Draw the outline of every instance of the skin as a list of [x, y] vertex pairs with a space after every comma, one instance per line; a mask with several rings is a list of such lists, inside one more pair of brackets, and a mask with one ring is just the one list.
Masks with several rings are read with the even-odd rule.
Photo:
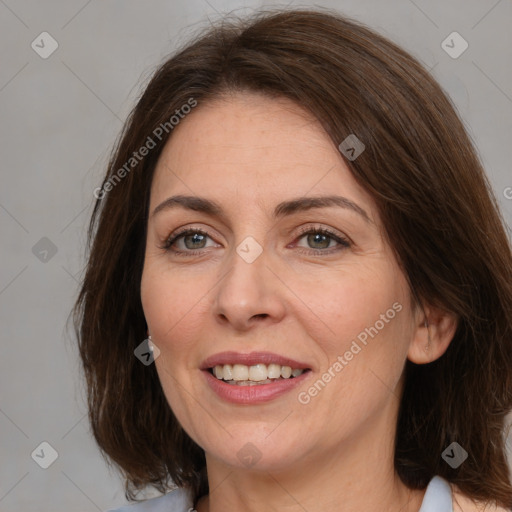
[[[166, 398], [183, 428], [205, 451], [211, 493], [194, 504], [199, 512], [232, 510], [261, 511], [389, 510], [418, 511], [425, 492], [406, 489], [394, 472], [393, 460], [395, 428], [406, 358], [422, 365], [442, 356], [453, 336], [457, 322], [451, 315], [427, 306], [413, 307], [407, 282], [383, 235], [383, 228], [373, 200], [355, 181], [336, 146], [313, 118], [289, 100], [270, 99], [258, 94], [238, 93], [199, 106], [176, 127], [159, 160], [152, 183], [145, 260], [141, 285], [142, 303], [149, 330], [161, 355], [154, 361]], [[206, 357], [228, 350], [241, 352], [270, 351], [307, 363], [311, 371], [301, 387], [262, 405], [238, 405], [223, 401], [209, 388], [199, 368]], [[308, 404], [299, 403], [298, 392], [305, 391], [347, 351], [358, 334], [374, 324], [396, 302], [403, 307]], [[337, 194], [346, 197], [368, 212], [369, 222], [349, 208], [330, 207], [300, 212], [276, 220], [271, 217], [275, 206], [284, 200]], [[220, 217], [177, 207], [151, 214], [164, 199], [179, 194], [204, 197], [219, 202], [224, 212]], [[199, 243], [190, 236], [176, 241], [172, 248], [201, 254], [180, 256], [160, 246], [182, 226], [207, 230], [211, 237]], [[253, 263], [247, 263], [235, 250], [248, 235], [254, 238], [264, 250]], [[300, 233], [300, 227], [327, 228], [350, 241], [350, 247], [342, 247], [333, 238], [319, 239]], [[250, 441], [262, 455], [257, 463], [248, 468], [236, 455]]]

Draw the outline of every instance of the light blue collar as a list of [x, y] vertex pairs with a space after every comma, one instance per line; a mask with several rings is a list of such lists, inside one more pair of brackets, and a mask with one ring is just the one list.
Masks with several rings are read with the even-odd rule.
[[[192, 494], [190, 490], [178, 488], [165, 495], [116, 509], [112, 509], [107, 512], [190, 512], [193, 508]], [[436, 475], [430, 482], [428, 486], [419, 512], [453, 512], [451, 489], [447, 481]]]
[[447, 481], [439, 476], [435, 476], [430, 482], [428, 486], [419, 512], [453, 512], [452, 496], [451, 489]]

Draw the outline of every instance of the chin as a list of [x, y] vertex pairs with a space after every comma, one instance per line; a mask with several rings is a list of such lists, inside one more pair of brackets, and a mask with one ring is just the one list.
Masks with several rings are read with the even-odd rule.
[[[211, 437], [203, 447], [207, 453], [231, 467], [255, 471], [279, 471], [286, 470], [304, 457], [304, 450], [297, 451], [297, 447], [303, 448], [302, 443], [296, 441], [296, 437], [286, 433], [286, 437], [276, 436], [271, 440], [272, 434], [264, 434], [258, 435], [248, 429], [247, 435], [224, 436], [224, 442], [216, 444], [211, 443]], [[219, 450], [220, 445], [223, 449]]]

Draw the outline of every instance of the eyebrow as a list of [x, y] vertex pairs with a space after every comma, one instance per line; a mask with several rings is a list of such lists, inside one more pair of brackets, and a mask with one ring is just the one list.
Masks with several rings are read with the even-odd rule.
[[[334, 195], [329, 196], [311, 197], [303, 197], [282, 202], [275, 207], [273, 214], [274, 219], [313, 209], [332, 207], [337, 207], [352, 210], [362, 217], [367, 223], [374, 224], [364, 209], [346, 197]], [[216, 202], [212, 200], [195, 196], [176, 195], [168, 198], [156, 207], [151, 215], [152, 218], [161, 211], [167, 210], [179, 207], [208, 214], [208, 215], [222, 217], [224, 213], [221, 206]]]

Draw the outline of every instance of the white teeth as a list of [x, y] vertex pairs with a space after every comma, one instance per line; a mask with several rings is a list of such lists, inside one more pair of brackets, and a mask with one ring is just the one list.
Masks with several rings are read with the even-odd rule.
[[290, 378], [290, 377], [292, 373], [292, 368], [288, 366], [282, 366], [281, 369], [281, 377], [286, 378]]
[[228, 364], [222, 367], [223, 369], [223, 374], [221, 378], [222, 378], [225, 380], [233, 380], [233, 366]]
[[252, 383], [258, 383], [262, 384], [271, 383], [273, 380], [282, 378], [287, 379], [291, 377], [298, 377], [305, 371], [302, 369], [293, 369], [288, 366], [283, 366], [273, 363], [268, 365], [262, 364], [258, 364], [250, 366], [239, 364], [216, 365], [213, 369], [213, 373], [217, 379], [222, 380], [241, 385], [255, 385]]
[[[234, 365], [233, 366], [233, 380], [238, 381], [244, 381], [249, 380], [249, 369], [246, 365], [236, 364]], [[222, 378], [223, 374], [223, 368], [224, 367], [220, 366], [220, 372], [219, 372], [221, 376], [220, 378]], [[218, 374], [216, 378], [219, 378]]]
[[267, 369], [268, 373], [268, 377], [269, 379], [273, 379], [280, 378], [281, 374], [281, 366], [277, 364], [270, 364]]
[[251, 366], [249, 369], [249, 379], [247, 380], [254, 381], [262, 381], [267, 379], [267, 369], [266, 365], [262, 364], [256, 364], [258, 365]]

